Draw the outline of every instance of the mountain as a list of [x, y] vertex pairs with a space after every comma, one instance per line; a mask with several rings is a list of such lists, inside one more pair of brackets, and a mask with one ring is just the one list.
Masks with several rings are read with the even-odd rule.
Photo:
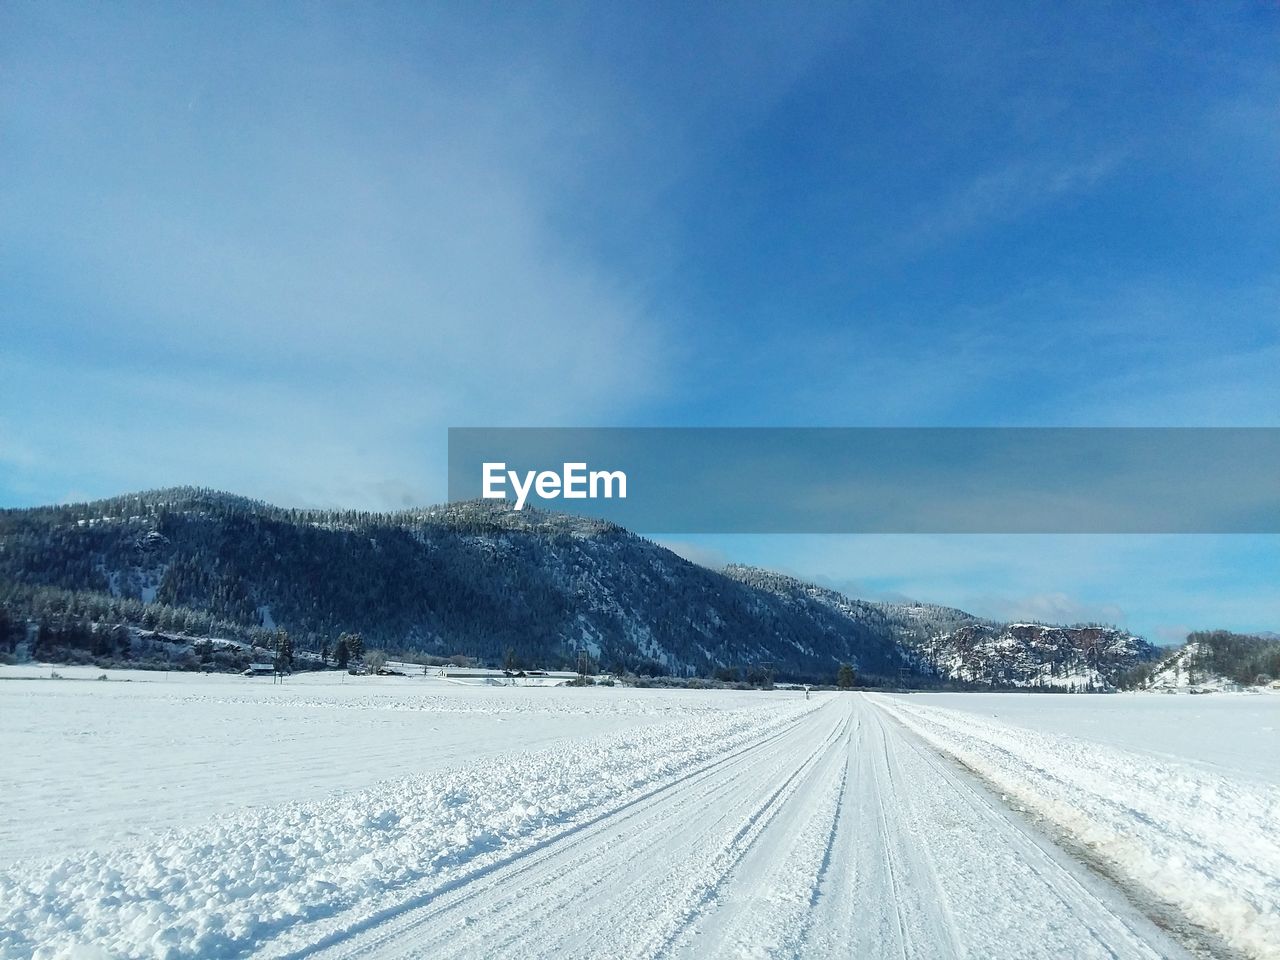
[[1145, 689], [1171, 691], [1195, 691], [1199, 692], [1244, 686], [1267, 686], [1280, 679], [1280, 637], [1273, 633], [1250, 635], [1232, 633], [1225, 631], [1205, 631], [1190, 634], [1185, 644], [1155, 664], [1139, 678], [1139, 685]]
[[841, 661], [854, 662], [866, 675], [895, 676], [909, 663], [892, 637], [825, 608], [795, 609], [764, 591], [695, 564], [612, 524], [533, 510], [515, 511], [493, 502], [473, 502], [390, 514], [286, 509], [206, 490], [176, 488], [91, 503], [0, 512], [0, 582], [5, 584], [14, 618], [73, 602], [51, 595], [48, 588], [74, 593], [74, 602], [97, 622], [122, 621], [193, 635], [216, 632], [248, 640], [261, 639], [276, 626], [286, 628], [300, 646], [318, 647], [346, 630], [362, 632], [367, 646], [445, 654], [463, 653], [496, 662], [511, 647], [529, 664], [571, 665], [582, 648], [606, 668], [706, 675], [720, 667], [769, 665], [782, 674], [828, 681]]
[[0, 511], [0, 652], [11, 649], [33, 629], [37, 646], [67, 646], [105, 658], [128, 646], [118, 624], [187, 637], [206, 636], [265, 644], [276, 629], [286, 629], [298, 648], [321, 649], [343, 632], [360, 632], [367, 646], [447, 656], [460, 653], [497, 663], [510, 648], [527, 664], [570, 666], [584, 650], [604, 669], [705, 676], [720, 670], [774, 671], [781, 677], [829, 682], [840, 662], [852, 662], [864, 678], [914, 682], [949, 679], [1037, 686], [1060, 676], [1106, 685], [1144, 655], [1144, 642], [1114, 630], [1099, 644], [1096, 629], [998, 625], [946, 607], [867, 602], [774, 573], [740, 566], [711, 571], [610, 523], [480, 501], [392, 513], [285, 509], [213, 491], [180, 487], [72, 505]]
[[1112, 627], [1088, 626], [1066, 627], [1027, 623], [1003, 624], [978, 618], [958, 609], [928, 604], [896, 604], [851, 599], [841, 593], [771, 572], [731, 564], [725, 574], [772, 593], [799, 612], [816, 608], [831, 610], [878, 633], [892, 637], [904, 652], [913, 672], [956, 682], [1019, 688], [1075, 690], [1103, 690], [1119, 686], [1128, 672], [1158, 656], [1156, 648], [1141, 638]]
[[1143, 639], [1116, 628], [1100, 626], [1063, 627], [1033, 623], [990, 624], [975, 623], [963, 626], [926, 643], [928, 662], [944, 676], [957, 681], [986, 682], [1010, 687], [1080, 691], [1104, 690], [1123, 685], [1126, 673], [1157, 656], [1156, 648]]

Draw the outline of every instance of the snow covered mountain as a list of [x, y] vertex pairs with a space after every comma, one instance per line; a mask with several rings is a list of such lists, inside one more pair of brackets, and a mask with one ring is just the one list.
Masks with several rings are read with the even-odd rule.
[[1098, 626], [1064, 627], [1032, 623], [992, 624], [969, 624], [925, 642], [920, 648], [930, 666], [949, 679], [1023, 688], [1057, 689], [1082, 692], [1113, 689], [1120, 684], [1125, 673], [1159, 655], [1157, 649], [1141, 638], [1115, 628]]
[[1213, 631], [1190, 634], [1187, 642], [1152, 666], [1148, 675], [1140, 679], [1139, 685], [1145, 689], [1174, 692], [1206, 692], [1244, 687], [1271, 687], [1280, 677], [1280, 638], [1272, 633], [1249, 635]]
[[959, 609], [929, 604], [899, 604], [854, 600], [840, 593], [776, 573], [732, 564], [725, 574], [773, 593], [795, 609], [825, 608], [894, 639], [909, 660], [911, 672], [956, 682], [1008, 687], [1084, 691], [1114, 689], [1128, 671], [1159, 656], [1156, 648], [1141, 638], [1115, 628], [1098, 626], [1058, 626], [1030, 623], [1003, 624], [978, 618]]
[[872, 603], [764, 570], [736, 566], [710, 571], [610, 523], [533, 510], [515, 512], [497, 502], [473, 502], [386, 514], [286, 509], [207, 490], [180, 487], [76, 505], [0, 511], [0, 653], [13, 649], [33, 623], [42, 625], [36, 641], [110, 658], [114, 652], [102, 626], [121, 625], [263, 642], [276, 628], [289, 631], [297, 649], [320, 649], [344, 631], [363, 633], [366, 646], [499, 660], [509, 648], [525, 662], [551, 667], [572, 665], [583, 650], [602, 667], [658, 674], [707, 675], [726, 668], [829, 683], [840, 663], [851, 662], [863, 678], [911, 682], [946, 680], [1017, 686], [1103, 687], [1153, 650], [1138, 639], [1114, 630], [993, 624], [944, 606]]
[[[511, 648], [524, 663], [571, 666], [584, 650], [603, 668], [662, 674], [710, 674], [720, 668], [753, 669], [830, 682], [840, 662], [853, 662], [865, 676], [896, 677], [910, 663], [890, 634], [822, 605], [790, 606], [773, 594], [695, 564], [612, 524], [533, 510], [514, 511], [496, 502], [472, 502], [390, 514], [289, 510], [206, 490], [162, 490], [92, 503], [0, 512], [0, 595], [12, 624], [25, 617], [47, 622], [55, 644], [62, 621], [133, 624], [189, 635], [220, 635], [258, 641], [277, 627], [289, 631], [297, 648], [319, 648], [345, 631], [362, 632], [367, 647], [469, 655], [499, 662]], [[92, 630], [74, 631], [72, 646], [96, 646], [101, 638]]]

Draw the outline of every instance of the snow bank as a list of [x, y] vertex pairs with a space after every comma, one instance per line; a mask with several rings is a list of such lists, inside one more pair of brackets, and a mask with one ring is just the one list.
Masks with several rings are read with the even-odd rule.
[[[712, 713], [719, 708], [713, 703], [614, 696], [602, 689], [599, 695], [575, 691], [552, 699], [514, 698], [506, 691], [538, 688], [533, 683], [516, 687], [502, 686], [502, 695], [469, 683], [476, 695], [461, 698], [453, 693], [420, 695], [410, 691], [399, 697], [390, 692], [379, 695], [354, 695], [341, 698], [299, 695], [281, 695], [269, 701], [273, 706], [293, 710], [350, 710], [354, 711], [371, 710], [417, 712], [440, 715], [450, 714], [605, 717], [628, 716], [667, 718], [695, 713]], [[259, 696], [190, 694], [167, 697], [169, 703], [229, 706], [256, 705], [265, 701]]]
[[360, 792], [242, 812], [135, 847], [82, 853], [61, 860], [19, 863], [0, 872], [0, 958], [176, 958], [241, 955], [270, 943], [275, 950], [304, 949], [326, 934], [360, 923], [369, 913], [424, 894], [623, 805], [741, 747], [784, 728], [824, 701], [819, 698], [697, 715], [576, 744], [563, 750], [510, 755], [465, 769], [393, 780]]
[[1027, 730], [960, 711], [919, 705], [903, 699], [876, 697], [876, 702], [937, 748], [955, 757], [1030, 809], [1052, 822], [1120, 875], [1132, 879], [1150, 894], [1247, 955], [1261, 958], [1280, 957], [1280, 839], [1274, 826], [1280, 822], [1280, 785], [1243, 782], [1176, 761], [1160, 759], [1070, 737]]

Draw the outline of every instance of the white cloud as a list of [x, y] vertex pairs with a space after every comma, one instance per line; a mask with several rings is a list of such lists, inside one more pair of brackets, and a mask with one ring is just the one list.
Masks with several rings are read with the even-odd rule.
[[1090, 623], [1095, 622], [1116, 625], [1126, 624], [1128, 615], [1117, 602], [1089, 602], [1062, 592], [1051, 592], [1017, 597], [993, 595], [972, 597], [970, 611], [994, 619], [1006, 621], [1028, 621], [1061, 624]]

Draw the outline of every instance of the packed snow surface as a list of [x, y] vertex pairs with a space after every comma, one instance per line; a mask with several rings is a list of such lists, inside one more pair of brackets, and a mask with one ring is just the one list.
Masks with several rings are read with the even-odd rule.
[[[1195, 757], [1189, 760], [1109, 745], [1137, 740], [1138, 733], [1093, 725], [1096, 717], [1086, 712], [1093, 697], [1075, 698], [1079, 722], [1091, 739], [1041, 732], [1064, 723], [1046, 703], [1044, 717], [1024, 698], [992, 698], [1003, 714], [998, 720], [982, 716], [976, 701], [964, 710], [931, 705], [938, 697], [908, 696], [876, 698], [875, 703], [944, 754], [952, 756], [1057, 830], [1109, 873], [1137, 887], [1174, 924], [1184, 916], [1231, 949], [1256, 957], [1280, 957], [1280, 785], [1274, 777], [1275, 735], [1241, 738], [1259, 749], [1253, 770], [1230, 774], [1212, 762], [1215, 737], [1235, 766], [1247, 766], [1247, 753], [1227, 745], [1234, 731], [1253, 729], [1259, 718], [1242, 707], [1205, 708], [1191, 698], [1173, 699], [1150, 695], [1109, 702], [1097, 709], [1114, 724], [1124, 724], [1126, 716], [1161, 717], [1168, 729], [1149, 738], [1166, 750], [1181, 745]], [[1240, 698], [1266, 712], [1260, 735], [1279, 718], [1271, 697]]]
[[[901, 698], [754, 692], [464, 687], [423, 678], [296, 678], [282, 686], [246, 678], [137, 675], [128, 683], [75, 679], [0, 680], [0, 714], [6, 733], [0, 860], [0, 958], [368, 957], [759, 957], [1188, 958], [1175, 915], [1158, 915], [1062, 848], [1000, 795], [1032, 810], [1057, 771], [1093, 805], [1105, 794], [1116, 811], [1137, 788], [1169, 802], [1143, 801], [1169, 837], [1155, 855], [1185, 863], [1151, 899], [1193, 913], [1178, 897], [1192, 873], [1213, 868], [1195, 923], [1213, 928], [1246, 955], [1267, 956], [1274, 891], [1258, 878], [1274, 865], [1274, 848], [1251, 833], [1259, 817], [1278, 813], [1265, 783], [1229, 779], [1187, 762], [1200, 806], [1193, 809], [1158, 757]], [[1115, 811], [1105, 825], [1121, 853], [1152, 849], [1153, 838]], [[1151, 890], [1149, 875], [1121, 856], [1115, 878]], [[959, 754], [999, 791], [950, 760]], [[1069, 809], [1078, 798], [1066, 792], [1047, 800]]]

